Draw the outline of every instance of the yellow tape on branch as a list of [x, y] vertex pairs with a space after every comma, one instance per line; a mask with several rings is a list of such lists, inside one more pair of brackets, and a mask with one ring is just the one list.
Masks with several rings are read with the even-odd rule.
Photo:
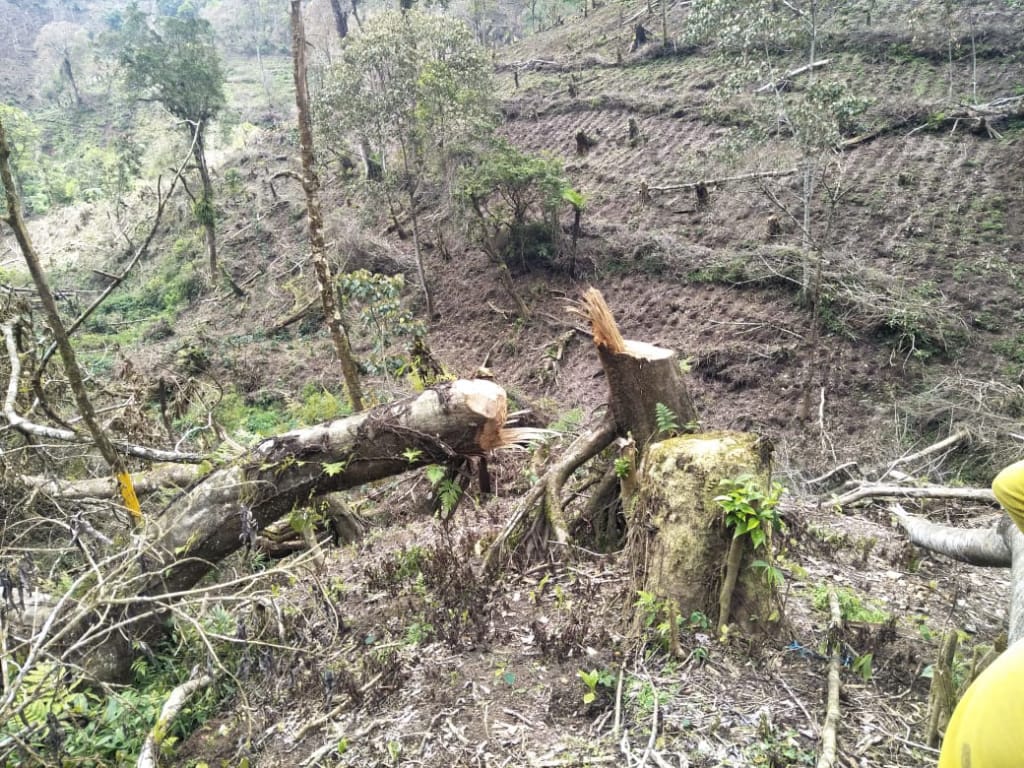
[[141, 526], [143, 522], [143, 518], [140, 505], [129, 473], [125, 472], [116, 475], [120, 493], [125, 505], [128, 510], [131, 517], [133, 526]]

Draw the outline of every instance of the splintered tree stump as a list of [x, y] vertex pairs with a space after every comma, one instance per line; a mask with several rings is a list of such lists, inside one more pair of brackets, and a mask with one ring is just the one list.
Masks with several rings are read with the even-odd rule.
[[606, 375], [609, 391], [609, 406], [619, 432], [623, 435], [632, 434], [641, 453], [646, 444], [669, 435], [660, 431], [657, 416], [657, 407], [659, 403], [667, 408], [680, 431], [697, 422], [697, 414], [679, 368], [678, 358], [675, 351], [643, 342], [624, 339], [602, 295], [596, 288], [586, 290], [583, 298], [584, 314], [590, 321], [599, 358]]
[[[670, 438], [649, 446], [639, 471], [639, 493], [629, 515], [632, 555], [640, 576], [637, 586], [675, 605], [684, 617], [697, 610], [710, 617], [717, 617], [719, 596], [733, 535], [724, 524], [725, 514], [714, 498], [721, 493], [720, 482], [744, 476], [754, 477], [766, 491], [770, 484], [770, 443], [756, 434], [734, 432], [715, 432]], [[752, 560], [765, 558], [746, 543], [732, 599], [730, 620], [746, 634], [769, 634], [775, 626], [778, 603], [772, 587], [765, 583], [761, 572], [750, 567]]]

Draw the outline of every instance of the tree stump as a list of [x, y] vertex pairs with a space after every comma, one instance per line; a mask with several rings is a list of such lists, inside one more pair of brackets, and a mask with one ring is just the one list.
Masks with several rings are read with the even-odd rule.
[[[765, 491], [770, 487], [770, 443], [759, 435], [736, 432], [715, 432], [675, 437], [649, 445], [640, 469], [638, 498], [629, 513], [632, 554], [638, 576], [636, 586], [674, 604], [682, 617], [699, 610], [710, 617], [717, 617], [719, 592], [733, 535], [724, 525], [724, 511], [713, 499], [721, 493], [720, 482], [743, 476], [754, 477]], [[764, 557], [747, 546], [744, 551], [732, 601], [731, 620], [746, 634], [770, 634], [776, 625], [778, 603], [774, 590], [750, 564]]]

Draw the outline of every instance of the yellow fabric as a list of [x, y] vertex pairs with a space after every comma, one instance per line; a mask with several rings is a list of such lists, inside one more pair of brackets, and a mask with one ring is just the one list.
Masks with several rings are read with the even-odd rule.
[[1024, 532], [1024, 461], [1019, 461], [1005, 468], [997, 475], [992, 484], [992, 489], [998, 501], [1009, 514], [1018, 527]]
[[1024, 764], [1024, 656], [1024, 642], [1018, 642], [1009, 648], [974, 681], [957, 706], [946, 731], [937, 768], [1021, 768]]
[[[957, 705], [946, 731], [937, 768], [1022, 768], [1024, 764], [1024, 641], [1012, 645], [975, 680]], [[1004, 468], [993, 481], [992, 489], [997, 499], [1018, 527], [1024, 532], [1024, 460]]]

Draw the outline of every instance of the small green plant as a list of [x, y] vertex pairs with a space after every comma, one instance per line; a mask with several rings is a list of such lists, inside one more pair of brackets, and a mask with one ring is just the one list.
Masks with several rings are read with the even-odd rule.
[[[870, 623], [884, 623], [890, 619], [890, 614], [882, 608], [880, 603], [858, 595], [854, 590], [844, 587], [836, 587], [835, 592], [840, 605], [840, 610], [842, 618], [847, 621]], [[829, 585], [818, 585], [814, 590], [812, 597], [812, 604], [815, 609], [827, 613], [829, 610], [828, 599]]]
[[785, 581], [785, 577], [783, 571], [777, 566], [767, 560], [759, 559], [754, 561], [750, 565], [751, 568], [760, 572], [762, 580], [767, 586], [775, 588], [780, 587]]
[[422, 621], [414, 621], [406, 629], [405, 639], [408, 644], [414, 646], [418, 646], [423, 644], [428, 641], [435, 631], [434, 626], [429, 623]]
[[873, 673], [873, 653], [867, 653], [857, 656], [854, 660], [852, 664], [853, 671], [858, 674], [865, 683], [871, 680]]
[[634, 607], [641, 625], [660, 650], [669, 650], [671, 643], [672, 632], [679, 632], [680, 618], [668, 600], [658, 599], [656, 595], [646, 590], [638, 590]]
[[681, 428], [677, 420], [677, 416], [674, 411], [664, 404], [660, 402], [655, 404], [655, 418], [658, 434], [666, 434], [670, 436], [674, 436], [680, 433]]
[[689, 618], [689, 624], [691, 629], [709, 630], [711, 624], [710, 620], [704, 612], [698, 610], [692, 612]]
[[633, 470], [633, 461], [628, 457], [620, 457], [615, 459], [614, 464], [614, 471], [617, 478], [622, 479], [629, 477]]
[[713, 499], [726, 513], [726, 527], [732, 529], [736, 538], [745, 535], [749, 536], [755, 550], [761, 548], [767, 543], [772, 527], [779, 522], [777, 509], [780, 498], [786, 489], [779, 483], [772, 483], [768, 491], [763, 491], [761, 482], [750, 476], [742, 476], [734, 480], [723, 480], [720, 485], [721, 493]]
[[577, 673], [577, 675], [583, 683], [585, 687], [585, 691], [583, 697], [583, 703], [588, 706], [594, 703], [600, 694], [599, 688], [614, 689], [616, 682], [616, 676], [606, 669], [586, 671], [581, 669]]
[[432, 486], [434, 495], [438, 504], [437, 510], [442, 519], [448, 519], [454, 511], [462, 497], [463, 491], [456, 477], [452, 476], [452, 473], [443, 466], [434, 464], [427, 467], [425, 471], [425, 476]]

